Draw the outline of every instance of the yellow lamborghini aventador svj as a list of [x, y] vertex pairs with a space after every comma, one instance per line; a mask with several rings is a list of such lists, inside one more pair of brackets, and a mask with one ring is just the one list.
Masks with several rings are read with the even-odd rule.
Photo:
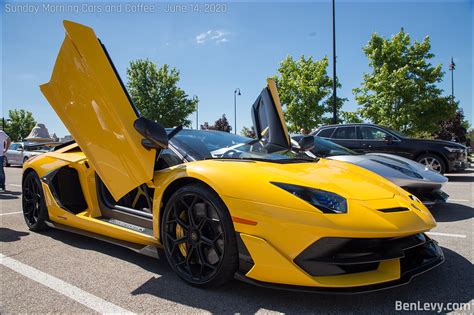
[[66, 35], [58, 55], [50, 81], [40, 87], [42, 92], [75, 139], [24, 164], [23, 185], [23, 212], [28, 227], [35, 231], [53, 227], [87, 235], [117, 244], [148, 255], [157, 256], [162, 253], [178, 276], [192, 285], [207, 287], [220, 285], [234, 278], [258, 285], [313, 291], [360, 292], [385, 288], [407, 283], [415, 276], [442, 263], [444, 258], [439, 246], [423, 233], [436, 225], [430, 213], [418, 199], [385, 179], [358, 166], [334, 160], [308, 158], [300, 152], [305, 146], [303, 140], [298, 151], [291, 143], [283, 115], [275, 83], [270, 80], [251, 108], [254, 126], [259, 138], [255, 140], [222, 132], [162, 128], [160, 124], [140, 116], [127, 93], [104, 46], [89, 27], [65, 21]]

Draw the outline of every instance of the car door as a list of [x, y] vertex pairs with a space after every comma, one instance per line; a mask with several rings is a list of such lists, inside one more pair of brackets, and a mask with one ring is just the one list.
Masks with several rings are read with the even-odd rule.
[[331, 140], [336, 143], [347, 148], [357, 151], [361, 152], [360, 142], [357, 133], [356, 126], [340, 126], [332, 133]]
[[[400, 140], [389, 133], [383, 129], [371, 126], [359, 126], [359, 131], [361, 139], [361, 144], [363, 148], [363, 151], [368, 153], [372, 152], [379, 153], [386, 153], [399, 155], [404, 156], [403, 149], [400, 144]], [[390, 138], [390, 141], [386, 140]]]
[[85, 154], [92, 166], [115, 200], [118, 200], [128, 192], [152, 179], [156, 150], [148, 150], [143, 147], [141, 142], [143, 137], [134, 129], [134, 123], [139, 116], [138, 112], [131, 101], [104, 47], [91, 28], [68, 21], [64, 21], [66, 34], [58, 55], [50, 81], [40, 87], [42, 92]]
[[257, 136], [265, 145], [268, 153], [291, 149], [291, 141], [284, 117], [275, 81], [271, 79], [267, 79], [267, 87], [264, 88], [254, 103], [251, 112], [254, 128]]
[[13, 143], [9, 148], [6, 155], [7, 157], [8, 163], [12, 165], [19, 165], [20, 163], [19, 161], [21, 157], [22, 153], [21, 148], [21, 144], [19, 143]]

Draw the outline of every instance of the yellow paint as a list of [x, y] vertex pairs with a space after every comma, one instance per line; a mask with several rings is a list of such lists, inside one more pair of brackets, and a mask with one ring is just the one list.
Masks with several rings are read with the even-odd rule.
[[117, 200], [134, 188], [152, 179], [155, 150], [148, 151], [142, 147], [141, 142], [142, 137], [133, 129], [133, 124], [137, 117], [101, 45], [92, 29], [76, 23], [65, 21], [66, 35], [57, 58], [50, 82], [41, 86], [41, 90], [83, 151], [113, 196]]
[[287, 134], [288, 147], [292, 146], [291, 145], [291, 141], [290, 138], [285, 119], [283, 113], [281, 104], [277, 88], [276, 83], [274, 80], [269, 78], [268, 80], [267, 78], [267, 84], [274, 102], [280, 119], [281, 125], [285, 134], [286, 136]]
[[[323, 237], [348, 237], [369, 238], [406, 236], [430, 230], [436, 224], [429, 211], [419, 202], [414, 208], [407, 192], [378, 175], [354, 165], [338, 161], [322, 159], [315, 163], [297, 163], [283, 164], [254, 161], [204, 160], [179, 165], [153, 173], [154, 151], [146, 151], [140, 145], [141, 138], [133, 129], [133, 122], [136, 117], [92, 30], [70, 22], [65, 22], [67, 34], [60, 52], [51, 81], [42, 87], [43, 92], [84, 151], [77, 153], [77, 144], [28, 160], [24, 165], [25, 171], [34, 170], [41, 177], [61, 167], [71, 167], [77, 170], [88, 208], [77, 216], [59, 207], [47, 185], [43, 183], [50, 219], [61, 224], [122, 240], [139, 244], [160, 246], [160, 212], [164, 209], [163, 196], [167, 188], [175, 181], [183, 178], [204, 182], [218, 194], [229, 210], [231, 217], [242, 218], [247, 221], [233, 220], [234, 229], [239, 232], [255, 263], [247, 276], [261, 281], [308, 286], [343, 287], [367, 285], [394, 280], [400, 277], [399, 260], [386, 261], [380, 264], [378, 270], [355, 274], [326, 277], [311, 277], [293, 263], [294, 258], [311, 244]], [[97, 196], [95, 176], [96, 171], [116, 199], [144, 182], [154, 190], [153, 203], [153, 237], [98, 220], [101, 213]], [[310, 187], [337, 193], [348, 200], [348, 214], [324, 214], [315, 207], [274, 185], [270, 182], [279, 182]], [[275, 83], [270, 80], [268, 85], [282, 121], [282, 126], [286, 129]], [[406, 206], [410, 211], [395, 213], [383, 213], [376, 209]]]
[[341, 287], [352, 287], [368, 285], [395, 280], [400, 277], [400, 267], [398, 259], [381, 262], [377, 270], [359, 273], [334, 276], [315, 277], [307, 274], [265, 240], [257, 237], [245, 234], [241, 234], [241, 238], [249, 251], [255, 264], [252, 268], [246, 275], [250, 278], [261, 281], [281, 284], [303, 286]]

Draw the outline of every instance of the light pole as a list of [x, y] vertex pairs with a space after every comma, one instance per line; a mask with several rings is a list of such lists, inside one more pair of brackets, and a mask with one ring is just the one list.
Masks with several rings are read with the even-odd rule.
[[[196, 103], [196, 130], [199, 130], [198, 115], [199, 107], [199, 103], [200, 102]], [[193, 95], [193, 99], [195, 99], [198, 97], [195, 95]]]
[[451, 96], [451, 100], [453, 104], [454, 102], [454, 76], [455, 64], [453, 60], [453, 58], [451, 58], [451, 62], [449, 68], [449, 69], [451, 72], [451, 90], [452, 88]]
[[335, 0], [332, 0], [332, 16], [333, 48], [333, 118], [332, 120], [333, 124], [337, 124], [337, 96], [336, 92], [337, 88], [336, 75], [336, 40], [335, 19]]
[[240, 88], [236, 88], [234, 91], [234, 134], [238, 133], [237, 132], [237, 126], [236, 107], [236, 103], [237, 95], [240, 96], [241, 94]]
[[196, 130], [200, 129], [199, 128], [198, 119], [198, 114], [199, 106], [197, 102], [196, 107]]

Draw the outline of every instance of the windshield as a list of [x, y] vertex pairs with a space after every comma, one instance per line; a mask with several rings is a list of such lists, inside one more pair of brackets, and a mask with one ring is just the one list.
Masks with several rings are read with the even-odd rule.
[[280, 162], [295, 162], [303, 160], [314, 161], [306, 156], [289, 151], [275, 152], [269, 153], [264, 143], [260, 141], [245, 137], [225, 132], [205, 130], [182, 130], [172, 138], [172, 143], [176, 146], [181, 148], [196, 159], [241, 159], [260, 160]]
[[357, 153], [349, 149], [339, 145], [335, 143], [325, 139], [317, 137], [313, 137], [315, 138], [315, 146], [311, 151], [313, 154], [319, 157], [325, 157], [341, 155], [356, 155]]
[[51, 144], [53, 143], [47, 143], [49, 144], [44, 143], [46, 144], [25, 144], [24, 147], [26, 151], [44, 152], [48, 152], [53, 151], [54, 147], [58, 145], [57, 143]]

